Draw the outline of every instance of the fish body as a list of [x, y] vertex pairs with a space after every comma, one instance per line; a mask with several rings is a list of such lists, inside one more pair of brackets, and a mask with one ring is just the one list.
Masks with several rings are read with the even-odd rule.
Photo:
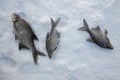
[[96, 43], [98, 45], [101, 47], [111, 49], [113, 49], [113, 47], [108, 37], [107, 38], [108, 31], [105, 29], [104, 33], [103, 30], [102, 32], [99, 26], [95, 27], [97, 28], [92, 28], [90, 29], [85, 19], [83, 20], [84, 26], [84, 27], [79, 28], [79, 30], [83, 30], [88, 32], [91, 38], [87, 39], [87, 41]]
[[58, 30], [57, 32], [56, 27], [59, 22], [60, 18], [56, 21], [52, 21], [54, 20], [51, 18], [51, 22], [52, 26], [51, 31], [47, 33], [46, 40], [46, 48], [49, 58], [51, 58], [53, 53], [54, 53], [57, 48], [59, 44], [60, 38], [60, 33], [58, 33]]
[[35, 64], [37, 64], [37, 55], [40, 55], [45, 56], [45, 54], [43, 52], [39, 51], [35, 48], [34, 41], [34, 40], [38, 40], [37, 36], [36, 36], [28, 22], [26, 21], [17, 14], [15, 13], [12, 14], [12, 19], [15, 36], [15, 39], [19, 41], [19, 50], [24, 49], [30, 49], [32, 51], [33, 55], [33, 59]]

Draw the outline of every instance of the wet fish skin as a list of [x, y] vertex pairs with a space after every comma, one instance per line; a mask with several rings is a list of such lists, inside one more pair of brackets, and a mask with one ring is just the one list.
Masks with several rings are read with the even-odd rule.
[[79, 30], [87, 31], [89, 34], [91, 38], [87, 39], [87, 41], [93, 42], [100, 46], [101, 47], [111, 49], [113, 49], [113, 47], [108, 37], [107, 38], [108, 31], [105, 29], [104, 33], [103, 30], [102, 32], [99, 26], [96, 27], [98, 28], [93, 28], [89, 29], [89, 27], [85, 19], [83, 19], [84, 27], [79, 28]]
[[60, 41], [60, 33], [57, 33], [59, 32], [55, 29], [60, 20], [60, 18], [57, 19], [57, 21], [54, 21], [51, 17], [51, 23], [52, 27], [50, 31], [50, 32], [47, 33], [46, 40], [46, 48], [48, 55], [51, 60], [52, 56], [53, 52], [54, 53], [58, 46]]
[[22, 18], [16, 13], [13, 13], [12, 15], [12, 19], [15, 36], [15, 39], [19, 41], [19, 50], [24, 49], [30, 49], [32, 51], [34, 63], [37, 64], [37, 58], [38, 60], [37, 55], [45, 56], [45, 54], [43, 52], [39, 51], [35, 48], [34, 41], [34, 40], [38, 40], [37, 36], [35, 34], [27, 21], [26, 21]]

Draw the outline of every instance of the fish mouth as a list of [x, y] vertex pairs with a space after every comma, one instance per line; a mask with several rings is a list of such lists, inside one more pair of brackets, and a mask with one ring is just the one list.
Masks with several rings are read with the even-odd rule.
[[50, 52], [48, 55], [49, 59], [53, 58], [52, 57], [52, 54]]
[[108, 46], [110, 47], [106, 47], [109, 49], [114, 49], [113, 46]]
[[50, 60], [52, 57], [53, 52], [52, 51], [48, 51], [48, 56]]
[[12, 17], [12, 21], [15, 22], [19, 19], [19, 15], [16, 13], [14, 13], [10, 16]]
[[112, 45], [110, 43], [107, 48], [110, 49], [114, 49]]

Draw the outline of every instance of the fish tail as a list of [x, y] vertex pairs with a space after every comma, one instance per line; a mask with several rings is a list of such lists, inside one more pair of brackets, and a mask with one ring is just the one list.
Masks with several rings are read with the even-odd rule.
[[55, 21], [51, 18], [52, 29], [54, 29], [56, 27], [60, 20], [60, 18], [59, 18]]
[[84, 27], [79, 28], [78, 30], [89, 31], [89, 27], [85, 19], [83, 19], [83, 21]]
[[46, 56], [43, 52], [36, 50], [34, 50], [33, 53], [33, 59], [35, 64], [37, 64], [38, 60], [38, 55], [42, 56]]

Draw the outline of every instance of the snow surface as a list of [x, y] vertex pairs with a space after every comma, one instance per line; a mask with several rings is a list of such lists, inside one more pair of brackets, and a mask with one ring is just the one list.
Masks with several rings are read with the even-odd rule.
[[[1, 0], [0, 3], [0, 80], [120, 80], [120, 41], [120, 19], [120, 0]], [[35, 41], [36, 47], [40, 50], [46, 53], [45, 44], [46, 33], [50, 30], [51, 26], [50, 19], [50, 17], [52, 17], [56, 20], [60, 16], [61, 20], [57, 27], [57, 31], [61, 32], [61, 37], [60, 44], [55, 54], [54, 54], [52, 59], [48, 59], [48, 57], [39, 57], [38, 64], [37, 66], [33, 64], [32, 53], [28, 50], [23, 50], [19, 51], [18, 48], [18, 43], [14, 38], [13, 29], [11, 19], [11, 13], [16, 12], [29, 22], [37, 35], [39, 39], [39, 41]], [[89, 38], [89, 34], [85, 32], [76, 30], [84, 25], [82, 21], [84, 17], [85, 18], [90, 26], [90, 27], [94, 27], [98, 25], [100, 26], [102, 30], [107, 29], [108, 29], [108, 36], [110, 39], [115, 49], [111, 50], [105, 49], [100, 47], [95, 44], [86, 41], [87, 38]]]

